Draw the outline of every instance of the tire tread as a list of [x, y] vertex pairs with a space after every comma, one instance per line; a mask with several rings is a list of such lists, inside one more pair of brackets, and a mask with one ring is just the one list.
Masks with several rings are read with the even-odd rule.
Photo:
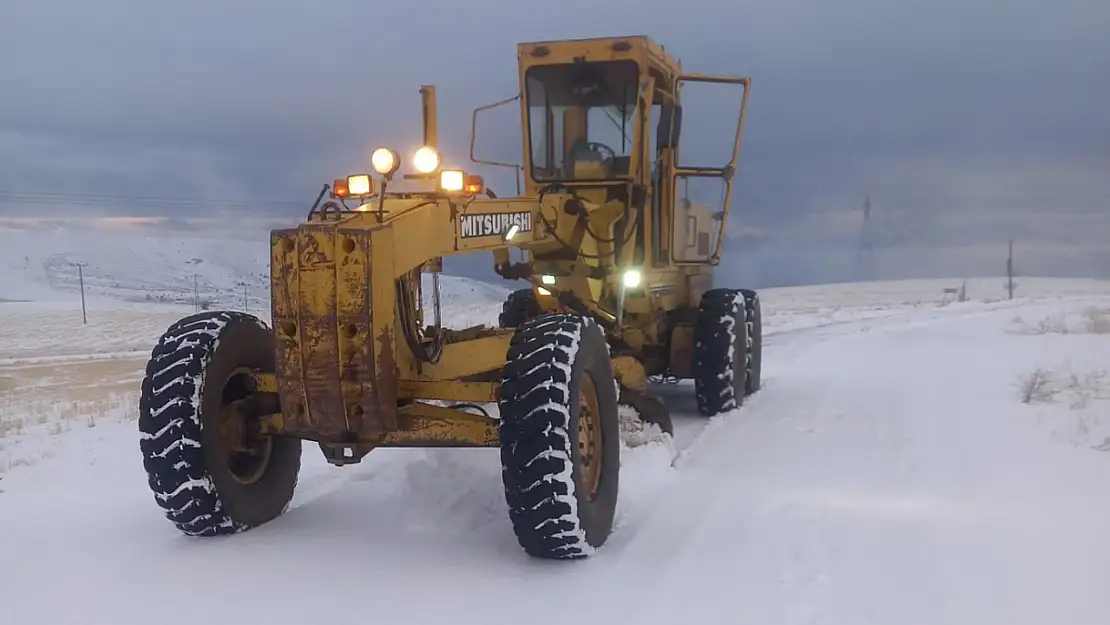
[[578, 514], [573, 471], [575, 436], [571, 436], [571, 412], [570, 383], [574, 357], [581, 343], [583, 331], [593, 322], [577, 315], [551, 314], [527, 320], [517, 331], [511, 341], [504, 370], [499, 402], [501, 412], [500, 431], [503, 482], [512, 526], [522, 548], [531, 556], [558, 559], [575, 559], [591, 555], [594, 549], [586, 540]]
[[232, 323], [254, 323], [266, 327], [260, 320], [248, 314], [229, 311], [199, 313], [183, 318], [169, 327], [152, 350], [141, 386], [138, 425], [140, 433], [139, 445], [150, 488], [167, 518], [183, 533], [194, 536], [214, 536], [238, 533], [250, 529], [248, 525], [235, 521], [228, 515], [206, 466], [201, 447], [202, 426], [200, 412], [205, 370], [219, 344], [221, 333]]

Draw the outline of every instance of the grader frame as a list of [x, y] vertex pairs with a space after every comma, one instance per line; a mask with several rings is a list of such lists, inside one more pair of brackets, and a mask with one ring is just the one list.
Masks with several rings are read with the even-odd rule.
[[[711, 288], [711, 270], [719, 262], [750, 84], [749, 78], [683, 74], [679, 62], [646, 36], [519, 44], [521, 95], [501, 103], [520, 100], [524, 144], [524, 194], [502, 199], [486, 187], [484, 179], [439, 163], [435, 87], [423, 86], [424, 158], [435, 155], [434, 165], [401, 180], [416, 183], [417, 190], [390, 191], [401, 160], [392, 150], [374, 152], [374, 174], [354, 174], [325, 188], [303, 224], [271, 232], [272, 344], [225, 367], [217, 381], [193, 383], [195, 414], [209, 472], [228, 509], [223, 527], [243, 529], [278, 515], [277, 509], [251, 516], [247, 495], [228, 494], [262, 480], [264, 460], [245, 463], [255, 471], [213, 471], [221, 455], [270, 459], [279, 440], [315, 440], [333, 465], [356, 463], [377, 447], [503, 447], [507, 417], [490, 418], [481, 405], [509, 401], [504, 395], [512, 367], [517, 367], [510, 394], [519, 399], [547, 384], [520, 374], [527, 343], [544, 334], [551, 340], [552, 364], [570, 353], [563, 395], [582, 395], [581, 407], [567, 396], [567, 423], [578, 421], [579, 461], [602, 438], [607, 454], [615, 453], [616, 399], [639, 408], [643, 418], [671, 431], [665, 407], [646, 393], [648, 376], [695, 377], [695, 350], [724, 354], [732, 344], [749, 357], [728, 361], [751, 392], [759, 383], [751, 374], [753, 321], [758, 324], [758, 298]], [[536, 309], [553, 316], [525, 327], [446, 329], [440, 317], [438, 280], [444, 256], [492, 251], [498, 275], [530, 281]], [[682, 116], [680, 85], [693, 81], [739, 85], [743, 88], [731, 161], [718, 167], [680, 167], [677, 148]], [[214, 336], [243, 319], [221, 312], [208, 318], [190, 317], [170, 328], [153, 354], [144, 388], [140, 425], [149, 451], [162, 433], [157, 388], [167, 360], [180, 355], [181, 335], [202, 326]], [[605, 540], [611, 523], [617, 478], [613, 474], [587, 490], [609, 492], [608, 504], [575, 550], [550, 537], [517, 534], [528, 553], [548, 557], [579, 557]], [[621, 99], [621, 119], [631, 127], [629, 156], [590, 140], [588, 109], [608, 106]], [[678, 179], [685, 177], [719, 177], [727, 188], [718, 214], [679, 198]], [[153, 485], [170, 469], [150, 450], [146, 464], [156, 496], [182, 531], [220, 533], [219, 528], [192, 531], [166, 490]], [[434, 323], [424, 326], [423, 274], [432, 273]], [[730, 325], [700, 330], [699, 301], [710, 320], [739, 315], [740, 333]], [[713, 412], [740, 404], [744, 388], [734, 396], [722, 389]], [[660, 115], [654, 159], [647, 148], [654, 104]], [[198, 362], [211, 368], [221, 346], [213, 342]], [[516, 515], [525, 514], [509, 493], [524, 493], [506, 479], [507, 496]], [[583, 465], [574, 474], [580, 489], [585, 475], [606, 470]], [[611, 151], [610, 158], [572, 157], [585, 152]], [[562, 137], [556, 137], [555, 109], [562, 108]], [[524, 250], [529, 258], [514, 264], [509, 250]], [[207, 400], [205, 385], [221, 389], [219, 398]], [[690, 243], [676, 243], [675, 233], [686, 230]], [[525, 425], [509, 424], [518, 439]]]
[[[415, 321], [392, 311], [411, 310], [420, 270], [437, 267], [445, 255], [493, 251], [499, 274], [533, 280], [543, 310], [568, 309], [598, 318], [611, 336], [637, 351], [669, 343], [659, 313], [693, 302], [710, 286], [708, 269], [719, 260], [725, 229], [720, 228], [710, 256], [699, 262], [675, 260], [648, 273], [645, 286], [691, 284], [665, 295], [629, 297], [626, 286], [622, 313], [644, 319], [639, 327], [621, 328], [615, 312], [599, 303], [621, 292], [621, 267], [642, 267], [645, 244], [618, 249], [617, 243], [635, 233], [637, 217], [666, 240], [669, 220], [634, 214], [619, 232], [614, 226], [638, 186], [650, 190], [646, 150], [636, 150], [623, 181], [607, 176], [581, 183], [574, 193], [544, 192], [544, 181], [525, 176], [525, 197], [500, 199], [432, 193], [385, 199], [344, 214], [320, 213], [296, 229], [274, 231], [271, 240], [273, 320], [279, 343], [277, 381], [261, 380], [260, 387], [275, 389], [286, 412], [278, 422], [268, 421], [265, 431], [319, 440], [333, 463], [355, 462], [376, 446], [497, 446], [497, 421], [462, 410], [417, 402], [432, 399], [470, 404], [496, 402], [498, 379], [474, 379], [502, 368], [512, 329], [449, 331], [432, 340], [442, 340], [438, 357], [429, 363], [412, 341], [399, 340]], [[609, 39], [520, 44], [522, 128], [529, 128], [528, 70], [578, 64], [627, 62], [638, 70], [636, 89], [642, 103], [641, 122], [633, 124], [632, 145], [643, 145], [648, 126], [642, 122], [656, 95], [672, 100], [683, 80], [750, 85], [749, 78], [682, 74], [678, 62], [648, 38]], [[682, 355], [656, 353], [645, 369], [642, 357], [617, 359], [615, 373], [624, 388], [643, 391], [647, 375], [661, 373], [663, 362], [678, 360]], [[732, 162], [719, 168], [679, 169], [673, 157], [663, 161], [672, 181], [682, 176], [721, 176], [729, 185], [742, 134], [747, 92], [744, 88]], [[435, 86], [423, 87], [424, 145], [437, 147]], [[522, 226], [512, 241], [503, 240], [501, 228], [467, 231], [484, 215]], [[508, 261], [511, 247], [532, 251], [533, 261], [513, 267]], [[536, 154], [531, 133], [525, 133], [525, 162], [532, 165]], [[614, 182], [622, 187], [618, 200], [604, 201]], [[673, 182], [657, 194], [664, 200], [674, 198]], [[687, 373], [692, 366], [685, 361], [672, 369]], [[677, 349], [692, 358], [692, 344]], [[578, 253], [569, 258], [563, 252], [572, 245]], [[718, 219], [727, 219], [728, 198]], [[608, 233], [601, 240], [583, 233]]]

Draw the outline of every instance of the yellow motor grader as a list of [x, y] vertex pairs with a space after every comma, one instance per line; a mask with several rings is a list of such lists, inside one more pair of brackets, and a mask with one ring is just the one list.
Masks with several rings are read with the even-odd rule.
[[[201, 312], [170, 325], [153, 349], [142, 385], [139, 425], [144, 463], [156, 502], [181, 533], [202, 537], [240, 532], [270, 521], [287, 510], [297, 481], [303, 440], [314, 441], [333, 465], [356, 463], [378, 447], [499, 447], [509, 517], [520, 546], [534, 557], [567, 559], [587, 556], [604, 543], [611, 531], [617, 499], [620, 445], [618, 405], [626, 404], [668, 433], [674, 430], [665, 405], [648, 391], [651, 378], [692, 379], [700, 413], [709, 416], [736, 408], [761, 385], [761, 327], [759, 296], [751, 290], [712, 287], [712, 270], [719, 262], [750, 83], [749, 78], [684, 74], [678, 61], [648, 37], [632, 36], [518, 44], [520, 95], [473, 112], [519, 102], [523, 140], [523, 165], [513, 165], [519, 188], [515, 197], [499, 197], [480, 176], [446, 163], [437, 148], [435, 87], [422, 87], [424, 143], [406, 157], [387, 147], [371, 152], [368, 172], [352, 174], [325, 185], [303, 224], [271, 232], [271, 325], [241, 311]], [[445, 328], [439, 301], [439, 274], [444, 256], [492, 251], [495, 271], [506, 279], [531, 282], [505, 300], [497, 327]], [[709, 129], [709, 133], [735, 132], [729, 162], [695, 166], [682, 161], [683, 86], [692, 83], [731, 85], [737, 93], [735, 129]], [[689, 184], [709, 181], [724, 190], [715, 206], [691, 199]], [[431, 273], [431, 303], [426, 305], [423, 275]]]

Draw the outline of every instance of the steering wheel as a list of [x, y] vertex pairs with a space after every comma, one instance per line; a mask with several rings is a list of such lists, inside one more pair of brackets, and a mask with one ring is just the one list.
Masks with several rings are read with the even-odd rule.
[[607, 145], [599, 142], [588, 141], [585, 145], [586, 149], [603, 153], [604, 154], [608, 154], [608, 156], [603, 156], [603, 160], [611, 164], [614, 162], [617, 156], [614, 150]]

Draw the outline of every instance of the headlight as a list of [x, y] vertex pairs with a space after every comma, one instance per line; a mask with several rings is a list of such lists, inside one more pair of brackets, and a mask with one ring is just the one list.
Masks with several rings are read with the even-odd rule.
[[398, 170], [400, 164], [400, 160], [397, 154], [392, 150], [384, 147], [376, 149], [372, 154], [371, 161], [373, 169], [380, 174], [384, 176], [390, 176]]
[[639, 270], [631, 269], [624, 272], [623, 277], [623, 283], [626, 288], [635, 288], [640, 285], [642, 276]]
[[419, 173], [426, 174], [434, 172], [440, 165], [440, 156], [438, 152], [435, 148], [428, 146], [424, 146], [416, 151], [413, 158], [413, 166]]
[[439, 185], [442, 190], [448, 192], [461, 192], [464, 188], [465, 175], [463, 171], [459, 170], [443, 170], [440, 175], [440, 181]]
[[368, 195], [372, 192], [373, 186], [370, 176], [366, 174], [347, 176], [347, 183], [348, 191], [351, 196], [359, 196]]
[[556, 278], [552, 275], [545, 274], [541, 276], [541, 280], [542, 284], [547, 285], [554, 285], [556, 282]]

